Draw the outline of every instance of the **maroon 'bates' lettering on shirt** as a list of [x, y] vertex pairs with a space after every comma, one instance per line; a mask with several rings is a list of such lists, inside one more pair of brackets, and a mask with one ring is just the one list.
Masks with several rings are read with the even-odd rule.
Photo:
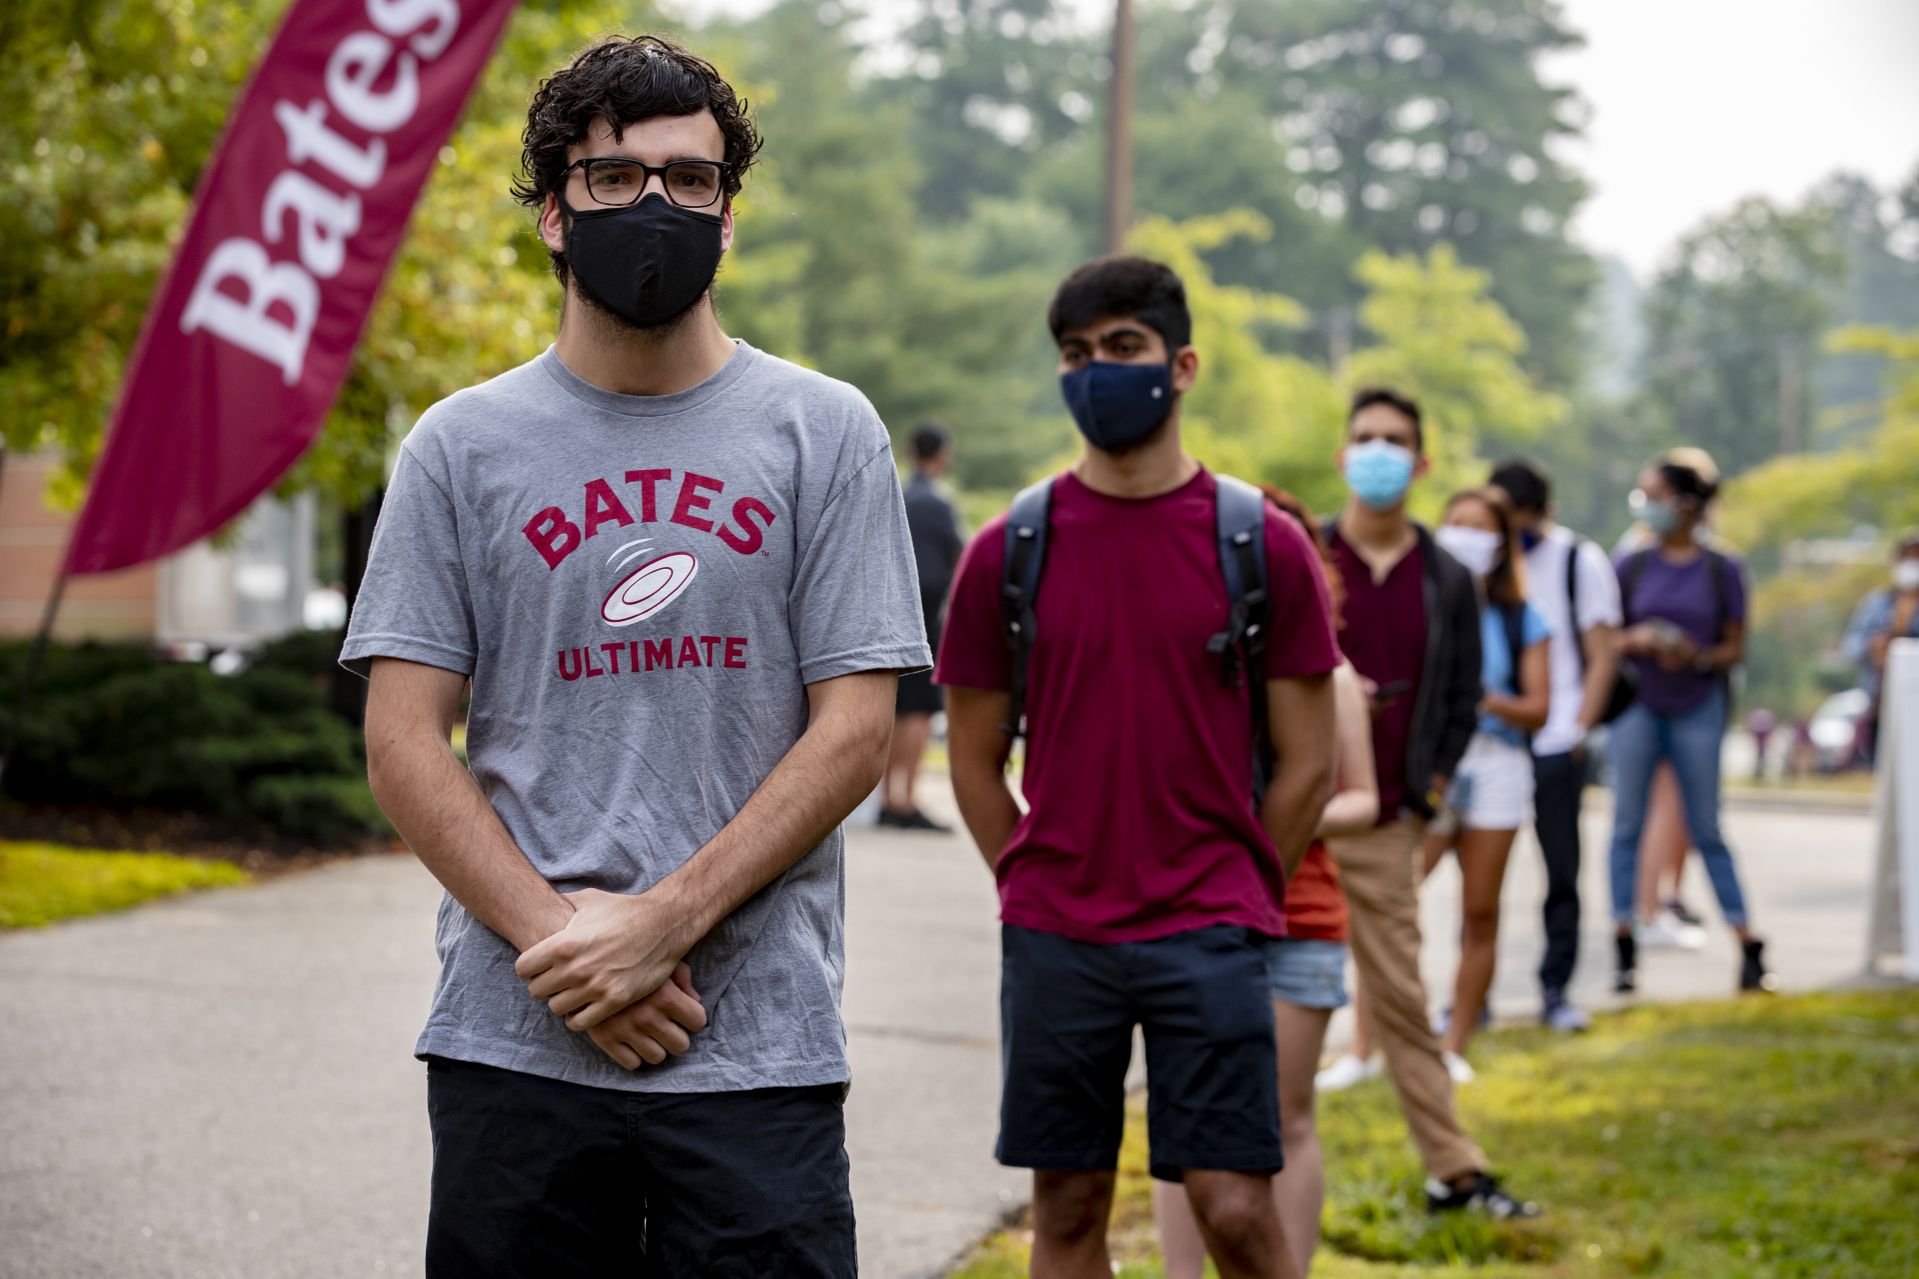
[[[1283, 936], [1284, 881], [1275, 848], [1257, 819], [1251, 797], [1251, 722], [1247, 692], [1222, 686], [1207, 640], [1225, 627], [1228, 603], [1217, 552], [1214, 478], [1203, 470], [1180, 489], [1151, 499], [1126, 500], [1099, 495], [1068, 474], [1054, 483], [1046, 564], [1039, 593], [1026, 707], [1031, 732], [1022, 787], [1030, 805], [997, 863], [1003, 922], [1097, 944], [1147, 940], [1219, 924], [1240, 925], [1270, 936]], [[1327, 593], [1316, 552], [1296, 523], [1269, 506], [1266, 518], [1269, 582], [1275, 600], [1266, 672], [1270, 679], [1322, 675], [1338, 665]], [[1004, 517], [990, 522], [971, 543], [959, 568], [935, 673], [940, 684], [991, 690], [1011, 688], [1000, 596], [1004, 545]]]

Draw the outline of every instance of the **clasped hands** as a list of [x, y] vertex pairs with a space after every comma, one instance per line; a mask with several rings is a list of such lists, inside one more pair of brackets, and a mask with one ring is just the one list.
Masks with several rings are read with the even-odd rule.
[[676, 943], [679, 922], [673, 911], [651, 893], [625, 895], [587, 889], [565, 895], [574, 909], [565, 927], [522, 953], [514, 968], [534, 998], [545, 1001], [571, 1030], [586, 1033], [606, 1055], [627, 1070], [661, 1063], [690, 1049], [692, 1035], [707, 1027], [707, 1016], [682, 957], [687, 947]]

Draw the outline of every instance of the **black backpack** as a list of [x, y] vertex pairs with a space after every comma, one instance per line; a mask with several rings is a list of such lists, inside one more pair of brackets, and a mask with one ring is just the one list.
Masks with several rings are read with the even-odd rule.
[[[1573, 534], [1566, 567], [1568, 616], [1574, 652], [1578, 660], [1582, 683], [1587, 669], [1587, 662], [1578, 621], [1578, 582], [1579, 556], [1586, 539]], [[1637, 700], [1639, 680], [1636, 668], [1624, 660], [1616, 663], [1613, 683], [1598, 722], [1603, 725], [1613, 723]], [[1624, 617], [1624, 602], [1622, 593], [1622, 621]]]
[[[1254, 745], [1251, 775], [1255, 803], [1264, 794], [1273, 758], [1267, 719], [1268, 707], [1263, 672], [1267, 627], [1271, 614], [1265, 543], [1265, 498], [1257, 488], [1233, 477], [1216, 475], [1216, 534], [1219, 560], [1230, 608], [1226, 629], [1210, 637], [1206, 650], [1217, 660], [1222, 687], [1236, 687], [1245, 671]], [[1053, 479], [1032, 485], [1017, 495], [1007, 512], [1001, 594], [1005, 633], [1012, 655], [1010, 715], [1002, 730], [1015, 737], [1029, 736], [1025, 713], [1030, 655], [1036, 636], [1036, 598], [1046, 556]]]

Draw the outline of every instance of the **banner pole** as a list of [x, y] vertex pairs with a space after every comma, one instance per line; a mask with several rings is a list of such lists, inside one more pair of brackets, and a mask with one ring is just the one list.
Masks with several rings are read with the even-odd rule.
[[4, 752], [0, 754], [0, 793], [4, 793], [4, 781], [7, 766], [18, 748], [39, 667], [46, 651], [68, 579], [64, 567], [56, 577], [37, 633], [25, 660], [14, 700], [13, 714], [10, 718]]

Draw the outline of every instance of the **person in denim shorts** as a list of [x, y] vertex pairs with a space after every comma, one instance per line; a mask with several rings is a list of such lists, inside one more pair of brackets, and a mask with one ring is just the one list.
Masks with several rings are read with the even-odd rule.
[[[1334, 673], [1337, 731], [1335, 790], [1321, 817], [1316, 837], [1288, 885], [1285, 900], [1286, 937], [1266, 942], [1265, 959], [1275, 1024], [1284, 1168], [1274, 1179], [1274, 1195], [1288, 1245], [1294, 1249], [1301, 1276], [1307, 1275], [1317, 1243], [1324, 1192], [1324, 1169], [1315, 1116], [1314, 1079], [1332, 1013], [1346, 1005], [1347, 911], [1336, 868], [1322, 842], [1326, 835], [1372, 830], [1378, 819], [1378, 793], [1371, 741], [1370, 711], [1363, 682], [1349, 663], [1343, 663]], [[1188, 1200], [1175, 1186], [1155, 1185], [1155, 1213], [1160, 1232], [1167, 1279], [1201, 1279], [1206, 1255]], [[1268, 498], [1312, 533], [1311, 519], [1291, 496], [1268, 487]], [[1325, 569], [1336, 611], [1342, 594], [1338, 576], [1328, 560]]]

